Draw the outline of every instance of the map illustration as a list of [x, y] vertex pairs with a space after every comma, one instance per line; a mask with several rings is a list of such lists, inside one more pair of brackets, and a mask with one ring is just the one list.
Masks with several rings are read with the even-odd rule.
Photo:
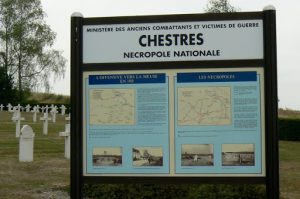
[[91, 89], [89, 94], [90, 100], [90, 124], [93, 125], [135, 125], [135, 94], [134, 89]]
[[178, 125], [227, 125], [231, 124], [231, 91], [230, 87], [218, 87], [208, 86], [206, 87], [188, 87], [178, 88]]

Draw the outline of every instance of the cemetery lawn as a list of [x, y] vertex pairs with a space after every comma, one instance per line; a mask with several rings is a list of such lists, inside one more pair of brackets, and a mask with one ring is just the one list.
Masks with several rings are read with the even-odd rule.
[[280, 169], [280, 189], [282, 198], [287, 199], [295, 199], [300, 198], [300, 146], [300, 142], [286, 141], [280, 141], [279, 143], [280, 165], [279, 163]]
[[[56, 123], [49, 122], [49, 130], [48, 135], [42, 135], [42, 121], [38, 121], [41, 115], [39, 112], [37, 124], [32, 122], [32, 113], [26, 113], [22, 112], [22, 117], [25, 117], [25, 121], [22, 121], [22, 125], [27, 124], [31, 125], [35, 133], [34, 148], [34, 161], [27, 163], [20, 163], [18, 160], [19, 141], [15, 136], [15, 124], [11, 121], [12, 113], [6, 112], [0, 112], [0, 198], [11, 199], [21, 198], [26, 199], [51, 198], [60, 198], [58, 199], [68, 198], [70, 179], [70, 161], [64, 158], [64, 138], [58, 136], [59, 132], [64, 131], [64, 125], [68, 122], [64, 120], [65, 116], [57, 114]], [[300, 198], [300, 142], [284, 141], [280, 141], [280, 182], [281, 198], [288, 199], [293, 199]]]
[[19, 139], [15, 137], [15, 123], [11, 122], [12, 113], [6, 112], [0, 112], [0, 198], [12, 199], [15, 198], [29, 199], [38, 198], [68, 198], [68, 193], [70, 181], [69, 179], [70, 173], [70, 161], [64, 158], [64, 138], [58, 136], [60, 132], [65, 130], [65, 125], [67, 122], [64, 117], [57, 113], [56, 123], [54, 124], [50, 120], [48, 125], [49, 129], [48, 135], [43, 135], [42, 130], [43, 126], [42, 121], [39, 120], [41, 113], [38, 114], [37, 120], [36, 124], [32, 122], [32, 113], [28, 113], [22, 112], [22, 117], [25, 117], [25, 121], [21, 121], [21, 125], [27, 124], [31, 126], [35, 134], [34, 147], [34, 161], [25, 163], [24, 162], [20, 163], [18, 159], [19, 149]]

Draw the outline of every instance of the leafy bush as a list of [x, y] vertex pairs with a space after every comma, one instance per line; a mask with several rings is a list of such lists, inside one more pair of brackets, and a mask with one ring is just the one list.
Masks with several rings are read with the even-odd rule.
[[169, 185], [152, 185], [132, 184], [110, 184], [106, 185], [84, 185], [84, 195], [91, 198], [104, 199], [120, 199], [118, 198], [127, 199], [150, 199], [154, 198], [167, 199], [183, 199], [187, 194], [187, 190], [183, 186]]
[[17, 100], [17, 92], [15, 88], [13, 86], [13, 80], [11, 76], [7, 75], [3, 67], [0, 67], [0, 104], [6, 105], [9, 103], [15, 103]]
[[295, 119], [279, 118], [278, 122], [279, 130], [279, 139], [282, 140], [300, 140], [300, 119]]
[[259, 185], [250, 185], [246, 184], [248, 185], [205, 185], [195, 186], [191, 188], [194, 190], [190, 190], [189, 193], [193, 195], [189, 195], [188, 199], [220, 199], [218, 198], [227, 199], [265, 199], [266, 195], [265, 186]]
[[125, 184], [119, 184], [97, 185], [90, 185], [86, 184], [83, 189], [85, 197], [96, 199], [120, 199], [118, 198], [127, 199], [157, 199], [155, 198], [164, 199], [230, 199], [265, 199], [266, 195], [265, 186], [261, 185], [168, 185], [170, 184], [163, 185], [159, 185]]

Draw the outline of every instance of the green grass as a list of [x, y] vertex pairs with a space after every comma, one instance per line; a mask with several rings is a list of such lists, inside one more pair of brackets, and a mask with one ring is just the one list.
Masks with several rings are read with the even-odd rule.
[[[35, 133], [34, 148], [34, 161], [29, 163], [22, 163], [18, 161], [19, 140], [15, 136], [15, 125], [11, 120], [12, 113], [4, 112], [0, 112], [0, 198], [8, 199], [13, 198], [31, 199], [36, 198], [47, 198], [42, 194], [50, 192], [66, 192], [69, 190], [70, 168], [70, 161], [64, 158], [64, 139], [58, 136], [59, 131], [64, 131], [64, 125], [67, 123], [62, 115], [57, 115], [57, 121], [54, 125], [50, 120], [49, 125], [49, 131], [48, 135], [42, 135], [42, 122], [32, 123], [32, 113], [21, 113], [27, 119], [21, 124], [30, 124]], [[280, 143], [280, 184], [281, 196], [285, 199], [295, 199], [300, 198], [300, 142], [282, 141]]]
[[32, 113], [22, 113], [22, 117], [26, 119], [22, 124], [30, 124], [35, 134], [34, 147], [34, 162], [19, 162], [18, 158], [19, 148], [19, 139], [15, 137], [15, 124], [11, 120], [12, 113], [6, 112], [0, 112], [0, 198], [20, 198], [24, 199], [41, 198], [45, 192], [50, 192], [54, 190], [67, 190], [69, 186], [70, 170], [70, 161], [64, 158], [64, 138], [58, 136], [60, 131], [64, 131], [66, 122], [64, 116], [58, 115], [55, 125], [49, 120], [49, 130], [48, 135], [42, 135], [42, 121], [32, 122]]
[[300, 185], [300, 142], [284, 141], [280, 141], [279, 145], [280, 161], [280, 185], [281, 195], [285, 198], [293, 199], [297, 199], [300, 198], [300, 189], [299, 191]]
[[46, 104], [69, 104], [70, 102], [70, 96], [60, 95], [48, 93], [38, 93], [32, 92], [27, 100], [29, 101], [33, 101]]
[[288, 109], [285, 109], [279, 108], [278, 113], [279, 117], [282, 118], [298, 119], [300, 119], [300, 111]]

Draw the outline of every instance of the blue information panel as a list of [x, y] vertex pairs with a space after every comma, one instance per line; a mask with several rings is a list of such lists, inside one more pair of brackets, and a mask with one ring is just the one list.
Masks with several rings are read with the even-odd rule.
[[246, 71], [244, 72], [206, 72], [178, 73], [175, 79], [175, 154], [176, 167], [175, 173], [180, 174], [184, 174], [188, 173], [193, 174], [224, 174], [228, 173], [233, 174], [262, 174], [262, 148], [261, 104], [260, 75], [255, 71]]
[[90, 75], [85, 79], [86, 113], [86, 155], [86, 172], [89, 174], [116, 174], [120, 173], [148, 174], [146, 173], [169, 174], [169, 164], [169, 100], [168, 91], [169, 87], [168, 78], [165, 73], [157, 73], [121, 74], [114, 74]]
[[265, 176], [264, 123], [264, 112], [263, 79], [263, 70], [258, 68], [231, 69], [195, 69], [159, 70], [100, 72], [89, 72], [84, 75], [84, 102], [85, 106], [84, 111], [85, 118], [84, 123], [84, 164], [85, 175], [128, 176], [134, 175], [163, 176]]

